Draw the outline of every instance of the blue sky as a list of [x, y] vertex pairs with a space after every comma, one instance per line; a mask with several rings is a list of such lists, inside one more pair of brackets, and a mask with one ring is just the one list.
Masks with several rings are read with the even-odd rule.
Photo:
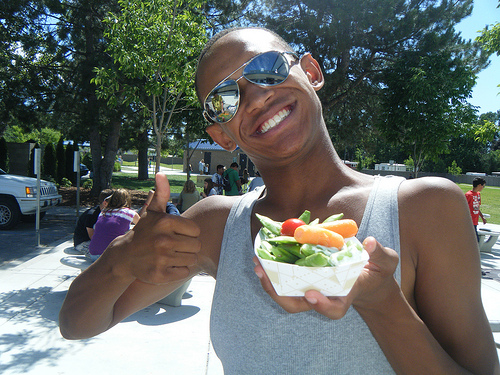
[[[500, 87], [496, 86], [500, 84], [500, 57], [495, 54], [490, 57], [491, 62], [488, 68], [482, 71], [478, 76], [477, 83], [473, 90], [473, 95], [469, 102], [474, 105], [480, 107], [479, 113], [496, 112], [500, 109]], [[499, 4], [498, 0], [474, 0], [474, 8], [472, 14], [457, 25], [456, 30], [461, 32], [463, 37], [467, 39], [473, 39], [479, 35], [478, 31], [482, 30], [486, 26], [500, 21], [500, 8], [496, 8]]]

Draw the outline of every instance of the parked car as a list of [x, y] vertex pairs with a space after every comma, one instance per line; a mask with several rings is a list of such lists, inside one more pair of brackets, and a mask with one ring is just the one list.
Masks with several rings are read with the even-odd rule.
[[[21, 219], [28, 221], [34, 221], [36, 213], [37, 189], [37, 179], [33, 178], [9, 174], [0, 169], [0, 230], [9, 229], [13, 228]], [[62, 196], [58, 194], [57, 186], [53, 183], [41, 179], [40, 184], [41, 195], [40, 198], [40, 216], [43, 217], [48, 209], [59, 204], [62, 200]]]

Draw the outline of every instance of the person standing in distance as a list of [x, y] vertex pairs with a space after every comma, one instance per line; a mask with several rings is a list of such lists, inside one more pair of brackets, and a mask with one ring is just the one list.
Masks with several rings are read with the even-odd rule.
[[222, 175], [223, 175], [225, 169], [224, 165], [217, 165], [217, 169], [216, 173], [214, 173], [212, 177], [212, 181], [216, 190], [218, 195], [222, 195], [224, 194], [223, 183]]
[[481, 192], [484, 188], [486, 183], [485, 179], [480, 177], [476, 177], [473, 181], [473, 189], [466, 192], [465, 195], [469, 208], [477, 239], [479, 242], [479, 237], [477, 229], [479, 218], [480, 216], [484, 225], [486, 221], [480, 209], [481, 203]]

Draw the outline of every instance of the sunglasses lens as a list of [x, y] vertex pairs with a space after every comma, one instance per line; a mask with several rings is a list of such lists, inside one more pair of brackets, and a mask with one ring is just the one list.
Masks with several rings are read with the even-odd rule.
[[[287, 79], [290, 69], [290, 65], [283, 53], [273, 51], [269, 51], [256, 56], [245, 66], [242, 76], [246, 78], [249, 82], [263, 86], [272, 86], [277, 85], [283, 82]], [[217, 123], [224, 123], [230, 121], [237, 112], [239, 104], [239, 88], [236, 80], [231, 79], [224, 81], [210, 92], [205, 100], [205, 110], [204, 114], [207, 119]]]
[[266, 86], [273, 86], [282, 83], [288, 77], [290, 66], [284, 55], [275, 51], [270, 51], [257, 56], [244, 68], [243, 74], [246, 79], [253, 83]]
[[205, 101], [205, 110], [208, 117], [213, 121], [219, 123], [223, 123], [231, 120], [237, 110], [239, 102], [239, 88], [235, 80], [230, 80], [224, 82], [212, 90], [207, 97]]

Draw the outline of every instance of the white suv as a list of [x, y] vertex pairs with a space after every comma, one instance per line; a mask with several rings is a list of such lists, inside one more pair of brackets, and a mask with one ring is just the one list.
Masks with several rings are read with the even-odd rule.
[[[0, 230], [9, 229], [15, 226], [21, 218], [31, 221], [35, 219], [37, 193], [36, 188], [37, 184], [37, 180], [33, 178], [8, 174], [0, 168]], [[40, 199], [40, 205], [41, 217], [43, 217], [46, 211], [51, 207], [59, 204], [62, 200], [62, 196], [58, 194], [57, 188], [55, 184], [47, 181], [41, 180], [40, 185], [41, 194]]]

